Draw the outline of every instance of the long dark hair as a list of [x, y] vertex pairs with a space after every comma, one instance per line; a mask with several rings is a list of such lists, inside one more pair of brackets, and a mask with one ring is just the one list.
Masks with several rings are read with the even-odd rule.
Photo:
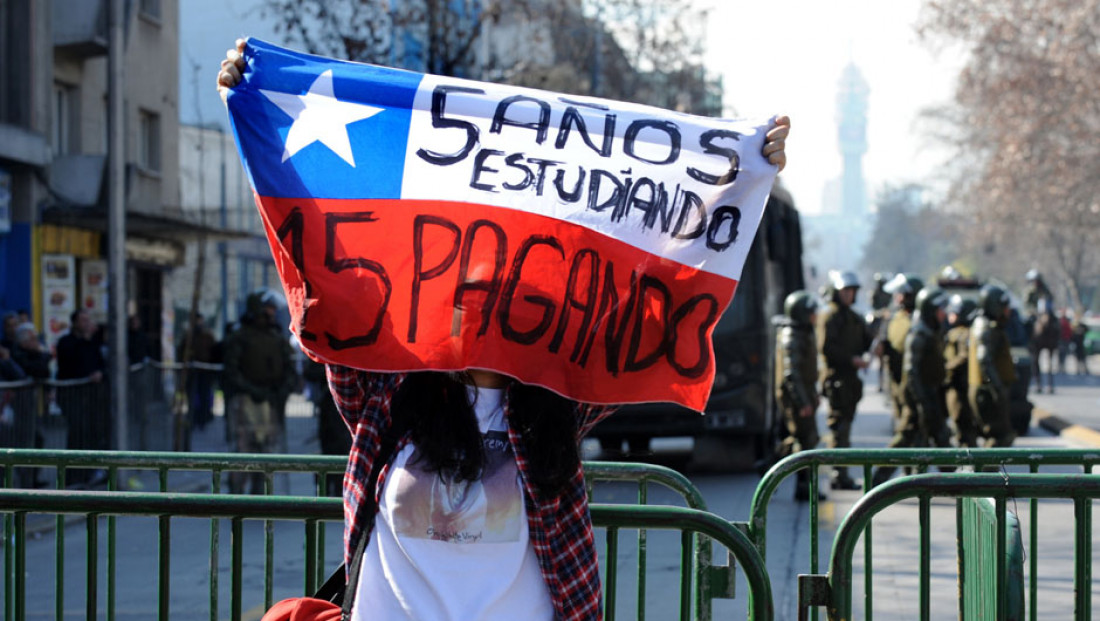
[[[468, 386], [471, 382], [467, 374], [426, 371], [408, 374], [393, 398], [391, 412], [394, 417], [407, 417], [412, 440], [422, 454], [427, 470], [438, 473], [447, 472], [457, 479], [471, 481], [480, 478], [485, 462], [484, 448]], [[580, 461], [576, 422], [571, 401], [546, 389], [513, 381], [506, 386], [509, 414], [508, 423], [521, 439], [521, 450], [528, 464], [528, 478], [543, 496], [553, 497], [561, 492], [576, 474]]]

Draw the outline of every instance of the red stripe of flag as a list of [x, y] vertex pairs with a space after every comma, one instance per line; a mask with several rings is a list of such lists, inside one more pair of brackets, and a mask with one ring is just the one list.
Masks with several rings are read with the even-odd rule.
[[589, 403], [672, 401], [700, 411], [705, 407], [715, 369], [709, 334], [734, 293], [737, 281], [667, 260], [581, 226], [545, 216], [476, 204], [438, 201], [285, 199], [261, 197], [258, 202], [292, 314], [292, 328], [313, 358], [374, 371], [481, 368], [493, 369]]

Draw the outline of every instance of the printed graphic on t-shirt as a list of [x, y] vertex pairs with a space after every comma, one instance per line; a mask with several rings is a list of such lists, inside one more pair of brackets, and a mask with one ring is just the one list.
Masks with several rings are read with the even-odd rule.
[[414, 448], [406, 463], [402, 476], [395, 477], [392, 516], [395, 535], [456, 543], [494, 543], [519, 541], [522, 500], [517, 481], [517, 469], [506, 431], [489, 431], [483, 437], [486, 456], [486, 463], [482, 478], [477, 481], [457, 481], [447, 471], [441, 474], [426, 471], [419, 450]]

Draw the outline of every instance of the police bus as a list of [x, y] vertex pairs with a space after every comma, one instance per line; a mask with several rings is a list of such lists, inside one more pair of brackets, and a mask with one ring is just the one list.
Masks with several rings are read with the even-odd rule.
[[717, 370], [705, 417], [680, 406], [664, 403], [629, 405], [600, 423], [590, 435], [599, 439], [605, 455], [616, 455], [626, 443], [630, 455], [641, 455], [648, 451], [650, 440], [655, 437], [694, 437], [693, 465], [707, 469], [744, 470], [769, 461], [773, 454], [780, 425], [779, 414], [773, 403], [773, 362], [775, 334], [771, 318], [781, 312], [785, 297], [793, 291], [805, 288], [802, 260], [802, 236], [799, 214], [789, 193], [778, 185], [771, 192], [761, 223], [746, 260], [734, 299], [715, 327], [712, 340]]

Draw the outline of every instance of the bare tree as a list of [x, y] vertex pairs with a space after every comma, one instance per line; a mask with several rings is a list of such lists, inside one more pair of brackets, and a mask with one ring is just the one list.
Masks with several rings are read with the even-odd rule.
[[[927, 41], [942, 48], [963, 48], [969, 59], [959, 79], [953, 107], [939, 114], [957, 148], [950, 203], [972, 212], [971, 246], [985, 249], [985, 261], [1021, 270], [1021, 261], [1048, 268], [1063, 281], [1070, 305], [1082, 309], [1085, 286], [1094, 282], [1100, 263], [1100, 96], [1100, 0], [927, 0], [918, 29]], [[1000, 275], [1018, 283], [1022, 270]]]
[[276, 20], [277, 30], [293, 45], [299, 45], [311, 53], [371, 63], [397, 66], [443, 75], [455, 75], [572, 93], [635, 101], [702, 114], [720, 112], [715, 81], [708, 81], [702, 64], [704, 15], [685, 0], [406, 0], [262, 0], [262, 11]]
[[952, 263], [957, 249], [958, 233], [950, 215], [942, 212], [925, 199], [925, 188], [911, 184], [902, 186], [889, 186], [882, 189], [876, 199], [877, 212], [872, 233], [864, 249], [861, 264], [867, 272], [911, 272], [927, 277], [937, 273], [944, 267]]
[[[495, 0], [484, 2], [476, 0], [411, 0], [399, 2], [388, 0], [262, 0], [262, 12], [276, 20], [276, 28], [290, 43], [303, 46], [308, 52], [356, 61], [399, 66], [445, 75], [460, 73], [473, 62], [473, 47], [484, 22], [498, 18], [502, 3]], [[520, 0], [509, 3], [520, 6]]]

